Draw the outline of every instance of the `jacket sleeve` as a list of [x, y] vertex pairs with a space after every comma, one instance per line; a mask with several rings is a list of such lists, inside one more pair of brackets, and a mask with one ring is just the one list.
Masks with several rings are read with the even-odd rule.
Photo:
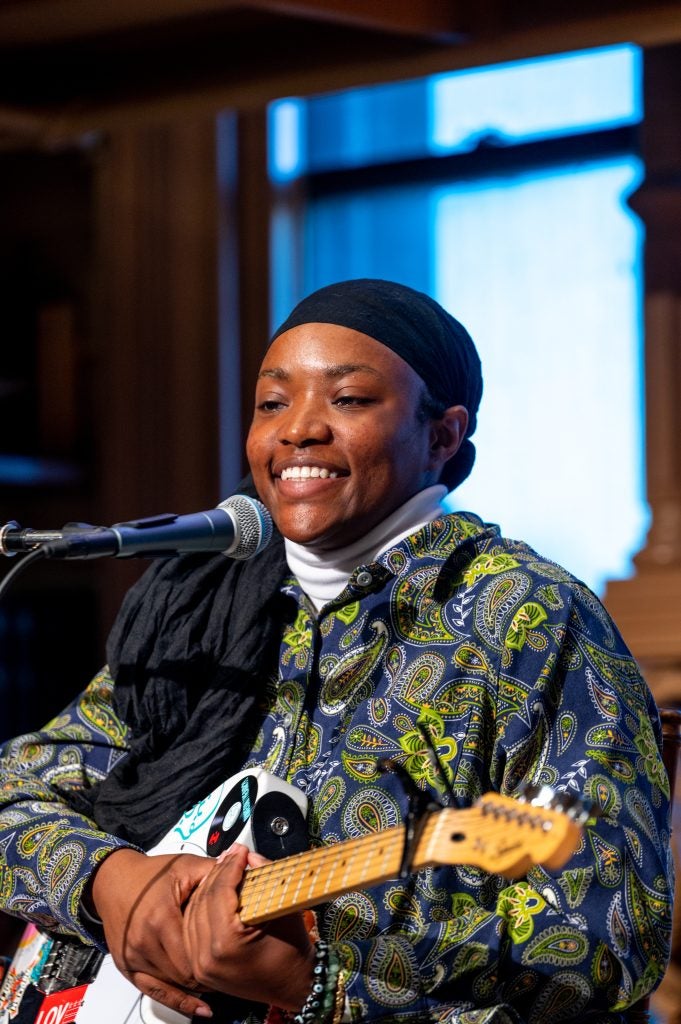
[[111, 851], [127, 844], [99, 830], [95, 823], [78, 810], [78, 795], [104, 778], [116, 760], [126, 754], [126, 730], [113, 712], [111, 700], [114, 684], [106, 668], [97, 675], [82, 694], [42, 730], [6, 742], [0, 749], [0, 909], [58, 933], [75, 936], [87, 943], [101, 945], [101, 937], [92, 933], [80, 916], [81, 895], [94, 868]]
[[510, 881], [471, 867], [433, 869], [414, 877], [410, 885], [387, 886], [373, 895], [395, 906], [395, 925], [381, 935], [336, 942], [352, 1019], [504, 1021], [545, 1022], [554, 1019], [618, 1020], [617, 1012], [648, 993], [661, 978], [669, 955], [673, 874], [670, 855], [669, 786], [661, 758], [659, 720], [650, 693], [603, 607], [585, 588], [548, 585], [525, 597], [503, 629], [495, 674], [496, 697], [486, 725], [479, 720], [457, 739], [461, 753], [454, 775], [454, 790], [468, 794], [477, 785], [516, 797], [524, 784], [548, 785], [596, 806], [584, 829], [580, 847], [560, 871], [533, 866], [522, 880]]

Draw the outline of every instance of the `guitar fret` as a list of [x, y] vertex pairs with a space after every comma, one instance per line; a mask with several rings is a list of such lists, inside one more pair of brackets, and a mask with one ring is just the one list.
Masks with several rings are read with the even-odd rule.
[[330, 870], [327, 875], [326, 880], [328, 889], [334, 888], [331, 884], [331, 880], [336, 872], [338, 862], [336, 858], [332, 858], [330, 862]]
[[298, 878], [297, 885], [292, 900], [294, 904], [299, 901], [300, 893], [303, 882], [302, 874]]
[[279, 906], [282, 907], [286, 893], [288, 886], [288, 879], [285, 875], [277, 879], [277, 884], [276, 891], [279, 895]]
[[[404, 826], [398, 826], [385, 832], [348, 841], [342, 844], [342, 854], [337, 844], [306, 852], [248, 873], [243, 883], [241, 897], [241, 916], [245, 923], [255, 923], [278, 915], [282, 907], [289, 909], [313, 906], [356, 885], [375, 882], [396, 876], [399, 870], [404, 833]], [[433, 831], [434, 822], [430, 820], [426, 823], [423, 838]], [[293, 893], [288, 894], [291, 882], [296, 883]]]

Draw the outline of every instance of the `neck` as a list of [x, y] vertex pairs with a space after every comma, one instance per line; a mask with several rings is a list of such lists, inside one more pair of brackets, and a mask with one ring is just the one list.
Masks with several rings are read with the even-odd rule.
[[287, 562], [305, 592], [318, 610], [326, 603], [340, 594], [346, 585], [353, 571], [360, 565], [370, 563], [381, 553], [444, 513], [441, 501], [447, 492], [443, 485], [435, 485], [418, 492], [365, 535], [347, 546], [329, 551], [318, 552], [285, 539]]

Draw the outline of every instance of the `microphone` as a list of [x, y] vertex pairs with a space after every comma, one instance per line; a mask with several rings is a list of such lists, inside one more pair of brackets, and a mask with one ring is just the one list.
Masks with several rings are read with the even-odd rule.
[[235, 494], [212, 510], [184, 515], [166, 514], [115, 524], [108, 528], [76, 523], [67, 524], [60, 530], [45, 530], [22, 529], [17, 522], [9, 522], [0, 529], [0, 554], [11, 555], [44, 546], [47, 557], [87, 559], [106, 556], [121, 557], [164, 557], [185, 552], [204, 552], [219, 551], [235, 559], [248, 559], [263, 550], [271, 539], [273, 526], [270, 514], [261, 502], [241, 494]]

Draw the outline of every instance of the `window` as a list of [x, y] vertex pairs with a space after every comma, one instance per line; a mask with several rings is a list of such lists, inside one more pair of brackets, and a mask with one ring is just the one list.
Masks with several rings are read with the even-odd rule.
[[[469, 508], [563, 564], [600, 592], [607, 579], [628, 575], [632, 555], [642, 546], [648, 515], [643, 494], [642, 385], [640, 286], [641, 227], [625, 203], [643, 175], [636, 151], [636, 127], [641, 118], [640, 52], [624, 46], [432, 77], [428, 79], [275, 104], [271, 111], [271, 176], [278, 193], [272, 224], [273, 314], [277, 324], [302, 295], [333, 280], [363, 276], [390, 277], [432, 294], [470, 329], [481, 355], [486, 386], [476, 436], [478, 459], [471, 478], [447, 499], [451, 507]], [[303, 187], [306, 202], [293, 201]]]

